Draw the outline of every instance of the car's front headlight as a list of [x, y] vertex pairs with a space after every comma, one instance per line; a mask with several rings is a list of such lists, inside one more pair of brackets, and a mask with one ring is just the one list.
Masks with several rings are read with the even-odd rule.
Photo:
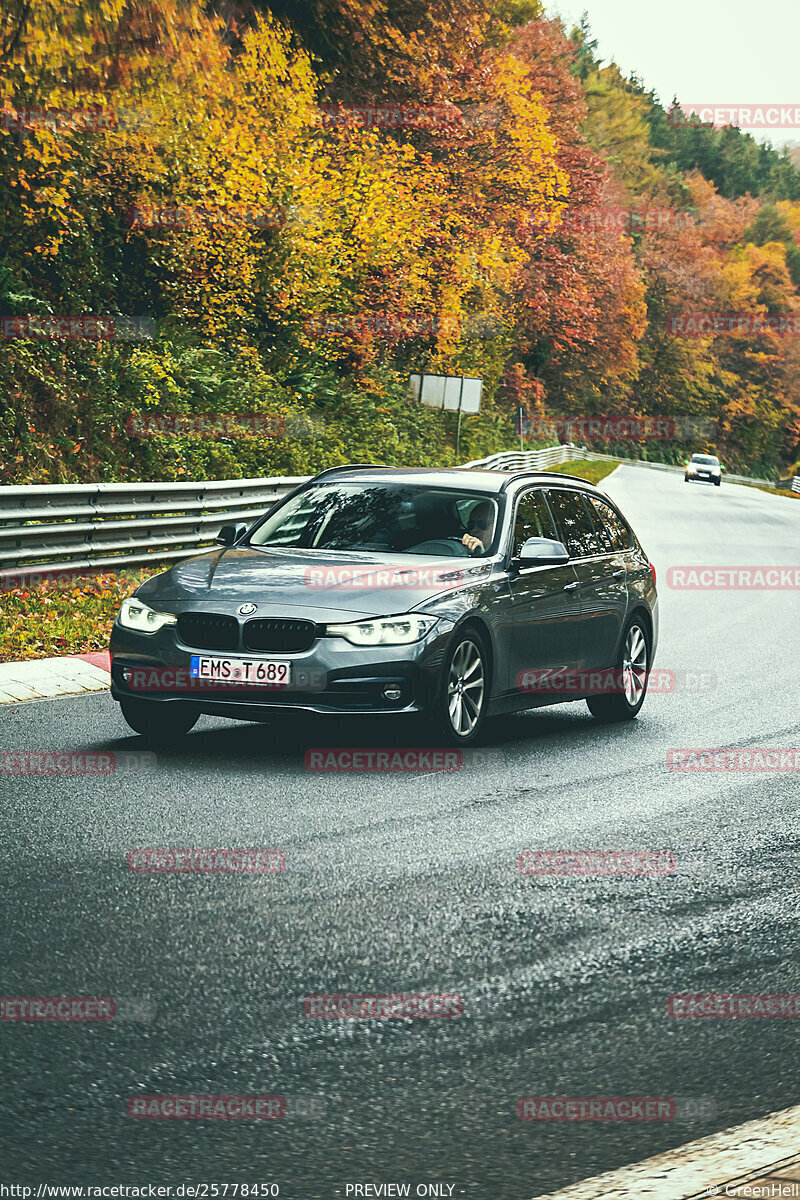
[[175, 624], [177, 620], [175, 615], [156, 611], [150, 608], [135, 598], [129, 598], [122, 603], [118, 618], [120, 625], [126, 628], [146, 633], [155, 633], [165, 626]]
[[416, 642], [425, 637], [440, 619], [432, 616], [411, 614], [410, 615], [340, 624], [328, 624], [327, 634], [344, 638], [351, 643], [358, 646], [398, 645]]

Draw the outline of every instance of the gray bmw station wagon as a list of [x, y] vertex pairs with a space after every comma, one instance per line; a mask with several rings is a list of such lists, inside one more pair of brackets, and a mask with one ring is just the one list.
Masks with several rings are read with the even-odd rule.
[[656, 573], [627, 521], [606, 495], [581, 479], [548, 473], [404, 469], [350, 465], [324, 471], [283, 498], [254, 523], [223, 526], [216, 547], [145, 581], [120, 609], [111, 633], [112, 693], [130, 727], [153, 743], [167, 744], [192, 728], [201, 713], [265, 722], [278, 709], [330, 714], [430, 714], [449, 743], [468, 746], [478, 739], [487, 717], [545, 704], [586, 699], [593, 715], [607, 721], [636, 717], [644, 700], [658, 636]]

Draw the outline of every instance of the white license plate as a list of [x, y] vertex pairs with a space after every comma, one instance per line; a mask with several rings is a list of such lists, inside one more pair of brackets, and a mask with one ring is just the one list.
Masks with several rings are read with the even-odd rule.
[[291, 679], [291, 663], [287, 661], [222, 657], [214, 656], [191, 655], [191, 677], [216, 683], [243, 684], [270, 687], [280, 687], [288, 685]]

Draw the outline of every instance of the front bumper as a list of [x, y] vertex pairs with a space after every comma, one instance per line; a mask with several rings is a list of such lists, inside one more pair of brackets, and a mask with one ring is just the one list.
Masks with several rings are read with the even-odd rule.
[[[356, 647], [339, 638], [320, 637], [304, 652], [212, 651], [181, 645], [172, 626], [151, 635], [124, 629], [115, 621], [111, 637], [111, 693], [114, 700], [139, 699], [162, 703], [190, 700], [201, 712], [245, 720], [265, 719], [276, 710], [336, 714], [356, 713], [385, 714], [427, 711], [433, 704], [452, 623], [443, 621], [421, 642], [398, 646]], [[192, 654], [253, 659], [267, 663], [278, 660], [292, 663], [292, 679], [288, 685], [280, 687], [210, 683], [190, 678]]]

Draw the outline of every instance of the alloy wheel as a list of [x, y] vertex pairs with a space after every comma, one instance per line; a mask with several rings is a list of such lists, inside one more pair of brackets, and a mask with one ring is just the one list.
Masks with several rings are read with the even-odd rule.
[[648, 654], [646, 640], [640, 627], [635, 623], [629, 630], [627, 635], [623, 654], [622, 671], [622, 681], [625, 694], [628, 704], [634, 707], [638, 704], [646, 685], [647, 661]]
[[484, 702], [485, 686], [483, 657], [479, 648], [471, 639], [464, 639], [457, 648], [451, 661], [448, 678], [447, 700], [450, 723], [455, 733], [463, 738], [468, 737], [475, 728], [480, 718]]

